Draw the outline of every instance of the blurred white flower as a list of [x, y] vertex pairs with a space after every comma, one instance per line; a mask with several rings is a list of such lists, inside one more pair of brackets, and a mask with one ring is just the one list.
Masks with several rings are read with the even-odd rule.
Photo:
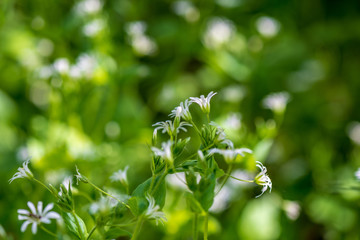
[[171, 117], [175, 117], [182, 118], [186, 121], [191, 121], [192, 117], [190, 112], [189, 110], [189, 106], [193, 103], [186, 99], [185, 102], [181, 102], [180, 105], [173, 110], [171, 112], [169, 115]]
[[176, 1], [173, 5], [173, 9], [176, 14], [185, 18], [186, 21], [190, 22], [194, 22], [198, 20], [200, 16], [200, 14], [198, 10], [191, 2], [182, 0], [180, 1]]
[[273, 93], [269, 95], [268, 95], [264, 98], [262, 103], [263, 103], [264, 108], [270, 109], [271, 110], [277, 113], [283, 113], [289, 100], [290, 100], [290, 95], [286, 92], [281, 92], [277, 93]]
[[185, 174], [184, 172], [180, 172], [178, 173], [172, 174], [168, 174], [166, 177], [167, 182], [171, 187], [183, 190], [187, 190], [188, 189], [187, 186], [185, 182]]
[[355, 144], [360, 145], [360, 122], [353, 122], [349, 124], [348, 129], [348, 135], [349, 137]]
[[257, 162], [256, 166], [260, 168], [261, 172], [255, 176], [254, 181], [257, 184], [263, 186], [261, 194], [255, 197], [257, 198], [259, 197], [269, 188], [270, 193], [272, 189], [272, 182], [268, 175], [267, 174], [267, 169], [261, 162], [257, 161], [255, 162]]
[[360, 168], [358, 168], [356, 172], [354, 174], [356, 178], [356, 179], [360, 181]]
[[140, 55], [150, 55], [156, 52], [157, 48], [157, 46], [155, 42], [149, 37], [144, 35], [139, 35], [141, 36], [136, 36], [131, 40], [131, 44], [135, 53], [139, 54]]
[[155, 199], [151, 196], [148, 194], [147, 193], [146, 198], [149, 204], [147, 209], [145, 213], [145, 215], [148, 219], [152, 219], [156, 221], [156, 225], [158, 225], [158, 222], [161, 222], [163, 225], [165, 220], [166, 222], [167, 220], [165, 216], [165, 213], [161, 211], [159, 211], [160, 207], [157, 205], [155, 205]]
[[259, 33], [265, 37], [269, 37], [269, 38], [273, 37], [278, 34], [279, 31], [281, 26], [280, 25], [279, 21], [273, 18], [265, 16], [261, 16], [263, 17], [258, 18], [256, 22], [256, 27]]
[[61, 74], [67, 74], [69, 71], [70, 67], [69, 60], [65, 58], [58, 58], [60, 59], [56, 59], [53, 65], [54, 69]]
[[193, 102], [199, 105], [201, 109], [204, 113], [210, 113], [210, 101], [213, 96], [217, 94], [216, 92], [211, 91], [207, 96], [205, 99], [204, 95], [201, 95], [200, 98], [196, 97], [190, 97], [191, 101], [189, 102]]
[[103, 28], [104, 30], [105, 24], [104, 20], [100, 19], [96, 19], [86, 24], [83, 28], [83, 32], [86, 36], [91, 37], [97, 35]]
[[285, 200], [283, 203], [283, 208], [288, 218], [292, 220], [296, 220], [299, 217], [301, 209], [300, 204], [295, 201], [291, 201]]
[[53, 203], [48, 204], [43, 211], [43, 204], [40, 200], [37, 205], [37, 211], [33, 203], [29, 201], [27, 204], [31, 211], [31, 212], [27, 210], [23, 209], [20, 209], [17, 211], [19, 215], [18, 218], [20, 220], [25, 220], [21, 227], [21, 231], [24, 232], [29, 224], [33, 224], [32, 225], [31, 229], [33, 234], [36, 234], [37, 230], [37, 226], [41, 224], [42, 223], [50, 224], [50, 219], [59, 219], [60, 215], [57, 213], [53, 211], [49, 212], [53, 207]]
[[112, 208], [116, 206], [116, 205], [113, 204], [113, 198], [101, 196], [99, 200], [90, 204], [89, 210], [91, 214], [96, 214], [101, 213], [106, 214], [110, 212]]
[[125, 170], [119, 170], [113, 173], [110, 177], [110, 179], [114, 182], [118, 181], [125, 185], [128, 185], [127, 172], [129, 168], [129, 166], [127, 166], [123, 169]]
[[144, 35], [147, 28], [147, 24], [145, 22], [141, 21], [134, 21], [136, 22], [131, 22], [127, 24], [126, 23], [125, 30], [129, 35], [133, 37], [135, 36], [139, 36]]
[[247, 153], [251, 154], [252, 152], [251, 150], [247, 148], [233, 149], [220, 149], [214, 148], [209, 150], [209, 154], [213, 154], [217, 153], [223, 156], [225, 161], [228, 163], [233, 163], [238, 155], [243, 156], [245, 156], [245, 153]]
[[231, 38], [234, 34], [235, 32], [235, 28], [233, 23], [229, 20], [224, 18], [220, 18], [216, 17], [217, 18], [212, 18], [207, 24], [207, 28], [205, 32], [203, 37], [204, 43], [207, 47], [212, 49], [217, 48], [229, 42]]
[[171, 151], [172, 143], [169, 139], [169, 141], [165, 142], [162, 143], [162, 149], [160, 149], [155, 147], [151, 147], [151, 149], [154, 153], [157, 157], [158, 156], [171, 163], [173, 162], [172, 149]]
[[78, 3], [75, 8], [78, 13], [82, 15], [87, 14], [92, 14], [96, 13], [100, 11], [102, 7], [102, 2], [98, 0], [85, 0]]
[[23, 178], [33, 179], [33, 175], [28, 166], [30, 159], [28, 159], [23, 163], [22, 167], [19, 167], [18, 170], [9, 181], [9, 184], [16, 179]]

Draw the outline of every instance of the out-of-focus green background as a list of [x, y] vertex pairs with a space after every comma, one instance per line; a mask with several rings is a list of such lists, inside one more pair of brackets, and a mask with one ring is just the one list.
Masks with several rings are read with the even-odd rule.
[[[256, 194], [261, 188], [241, 186], [233, 190], [231, 200], [212, 213], [209, 229], [211, 239], [359, 239], [360, 185], [353, 174], [360, 165], [360, 1], [280, 0], [153, 1], [107, 0], [61, 1], [33, 0], [0, 0], [0, 224], [13, 239], [50, 239], [41, 231], [34, 237], [29, 229], [24, 233], [20, 232], [21, 222], [17, 220], [17, 208], [27, 208], [26, 201], [50, 203], [55, 200], [44, 189], [24, 179], [16, 180], [10, 186], [8, 181], [24, 160], [31, 156], [31, 169], [39, 179], [57, 185], [66, 177], [74, 173], [75, 164], [98, 185], [119, 188], [107, 178], [116, 170], [129, 165], [130, 190], [150, 176], [150, 151], [152, 123], [168, 119], [167, 115], [181, 100], [213, 91], [219, 92], [212, 100], [212, 118], [226, 129], [229, 137], [239, 145], [254, 145], [255, 138], [241, 136], [256, 136], [256, 125], [273, 118], [272, 112], [262, 107], [262, 99], [271, 92], [288, 91], [291, 96], [282, 125], [264, 162], [273, 182], [273, 191], [255, 199]], [[173, 208], [168, 205], [165, 209], [169, 222], [163, 226], [154, 227], [153, 223], [146, 223], [143, 228], [144, 239], [188, 239], [191, 235], [191, 216], [185, 207]], [[173, 203], [181, 191], [172, 189], [168, 193], [168, 202]], [[80, 185], [81, 190], [90, 192], [94, 199], [98, 196], [87, 185]]]

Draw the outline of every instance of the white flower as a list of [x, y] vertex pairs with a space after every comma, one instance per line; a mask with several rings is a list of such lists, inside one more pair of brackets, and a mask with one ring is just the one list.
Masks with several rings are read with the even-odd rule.
[[82, 175], [79, 171], [78, 167], [76, 165], [76, 170], [77, 174], [75, 175], [77, 182], [77, 186], [79, 181], [86, 183], [88, 183], [88, 182], [87, 178]]
[[263, 99], [263, 104], [264, 108], [266, 108], [278, 113], [280, 113], [284, 112], [285, 109], [287, 104], [290, 99], [290, 95], [286, 92], [280, 92], [278, 93], [273, 93], [267, 96]]
[[110, 178], [113, 182], [118, 181], [119, 181], [125, 185], [128, 185], [127, 174], [127, 173], [129, 166], [127, 166], [123, 169], [125, 170], [118, 170], [118, 171], [113, 173], [110, 177]]
[[167, 161], [171, 163], [173, 162], [172, 150], [171, 149], [172, 143], [171, 141], [167, 141], [162, 143], [162, 149], [157, 148], [155, 147], [151, 147], [152, 150], [156, 156], [160, 156], [161, 157]]
[[18, 168], [18, 173], [17, 171], [9, 181], [10, 184], [13, 180], [20, 178], [26, 178], [31, 179], [33, 178], [33, 174], [32, 173], [28, 167], [28, 165], [30, 161], [30, 158], [23, 163], [23, 166]]
[[148, 207], [145, 213], [145, 215], [148, 219], [152, 219], [156, 221], [156, 225], [158, 225], [158, 222], [161, 222], [163, 225], [165, 220], [166, 222], [167, 220], [165, 216], [165, 213], [161, 211], [159, 211], [160, 207], [157, 205], [155, 205], [155, 199], [151, 196], [148, 194], [146, 194], [146, 198], [149, 203]]
[[261, 162], [257, 161], [256, 160], [257, 164], [256, 166], [260, 168], [261, 172], [255, 176], [254, 181], [256, 184], [261, 185], [263, 186], [261, 194], [259, 194], [256, 198], [260, 197], [269, 187], [270, 191], [269, 189], [270, 193], [272, 189], [272, 182], [268, 175], [265, 173], [267, 173], [267, 169]]
[[211, 123], [210, 121], [210, 125], [216, 127], [216, 142], [228, 145], [231, 150], [232, 148], [233, 150], [234, 146], [231, 140], [227, 139], [226, 136], [224, 129], [219, 126], [219, 125], [212, 121]]
[[194, 97], [190, 97], [191, 101], [199, 105], [203, 112], [208, 114], [210, 111], [210, 101], [213, 96], [217, 94], [216, 92], [211, 91], [207, 96], [205, 99], [204, 95], [201, 95], [200, 98]]
[[152, 126], [156, 127], [154, 130], [153, 134], [153, 138], [156, 139], [158, 130], [162, 130], [162, 133], [168, 132], [169, 136], [173, 136], [177, 134], [182, 130], [187, 133], [187, 128], [186, 130], [185, 126], [192, 126], [191, 124], [184, 122], [180, 122], [179, 126], [177, 127], [175, 127], [172, 121], [168, 120], [164, 122], [158, 122], [152, 125]]
[[360, 168], [358, 168], [354, 175], [355, 175], [356, 179], [359, 180], [360, 180]]
[[61, 218], [59, 214], [53, 211], [49, 212], [53, 207], [55, 205], [52, 203], [48, 204], [43, 211], [43, 204], [40, 200], [37, 205], [37, 211], [33, 203], [29, 201], [27, 204], [31, 211], [31, 212], [27, 210], [23, 209], [19, 209], [18, 212], [19, 216], [18, 217], [19, 220], [27, 220], [22, 224], [21, 229], [23, 233], [26, 229], [28, 225], [32, 223], [32, 227], [31, 227], [33, 235], [34, 234], [36, 234], [37, 230], [37, 225], [39, 225], [42, 223], [50, 224], [50, 219], [56, 219]]
[[220, 149], [214, 148], [209, 150], [209, 154], [212, 154], [216, 153], [221, 154], [224, 158], [224, 160], [228, 163], [233, 163], [238, 155], [243, 156], [245, 156], [245, 153], [252, 153], [252, 151], [251, 150], [247, 148], [233, 149]]
[[184, 103], [182, 102], [181, 101], [180, 106], [176, 107], [175, 108], [175, 109], [170, 112], [172, 113], [168, 115], [171, 117], [183, 118], [186, 121], [190, 121], [192, 118], [191, 114], [189, 110], [189, 106], [193, 103], [187, 99]]

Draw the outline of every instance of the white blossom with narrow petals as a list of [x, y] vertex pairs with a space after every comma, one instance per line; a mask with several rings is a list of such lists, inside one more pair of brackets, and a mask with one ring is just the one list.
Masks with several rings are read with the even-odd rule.
[[200, 98], [196, 97], [190, 97], [191, 101], [192, 102], [198, 104], [203, 112], [207, 114], [210, 113], [210, 101], [213, 96], [217, 94], [216, 92], [211, 91], [207, 96], [205, 99], [204, 95], [201, 95]]
[[129, 168], [129, 166], [127, 166], [123, 169], [125, 170], [121, 170], [121, 169], [113, 173], [110, 177], [110, 179], [114, 182], [118, 181], [126, 185], [128, 184], [127, 176], [127, 172]]
[[26, 210], [24, 209], [20, 209], [17, 211], [19, 215], [18, 214], [18, 219], [21, 220], [25, 220], [21, 227], [21, 231], [24, 232], [29, 224], [32, 224], [31, 229], [33, 234], [36, 234], [38, 225], [42, 224], [43, 223], [48, 224], [52, 223], [50, 219], [59, 219], [61, 215], [53, 211], [49, 211], [53, 208], [54, 204], [52, 203], [48, 204], [43, 210], [43, 204], [40, 200], [37, 205], [37, 210], [35, 207], [33, 203], [29, 201], [27, 204], [29, 208], [31, 211]]
[[261, 162], [257, 161], [255, 162], [257, 162], [256, 166], [260, 168], [261, 172], [255, 176], [254, 181], [256, 184], [261, 185], [263, 186], [261, 194], [259, 194], [256, 198], [260, 197], [269, 187], [269, 192], [271, 192], [272, 188], [272, 182], [270, 178], [267, 174], [267, 169]]
[[162, 149], [155, 147], [151, 147], [151, 149], [156, 156], [158, 156], [171, 163], [173, 162], [172, 149], [171, 151], [172, 143], [171, 141], [167, 141], [162, 143]]
[[9, 181], [9, 183], [13, 183], [11, 182], [15, 180], [15, 179], [24, 178], [32, 179], [33, 177], [33, 175], [28, 166], [30, 159], [28, 159], [23, 163], [22, 167], [19, 167], [18, 170]]
[[187, 132], [187, 128], [186, 130], [185, 126], [192, 126], [191, 124], [184, 122], [180, 122], [178, 127], [175, 126], [172, 121], [168, 120], [166, 121], [158, 122], [152, 125], [152, 126], [156, 127], [154, 130], [153, 134], [153, 138], [156, 139], [157, 137], [157, 131], [162, 130], [162, 133], [167, 133], [170, 135], [168, 136], [173, 136], [179, 133], [180, 131], [181, 130], [185, 132]]
[[164, 212], [158, 210], [161, 208], [156, 204], [156, 203], [154, 198], [148, 194], [146, 194], [146, 198], [149, 204], [148, 207], [145, 212], [145, 215], [148, 219], [152, 219], [156, 221], [156, 225], [158, 225], [158, 222], [161, 222], [163, 225], [165, 220], [166, 222], [167, 220]]
[[220, 149], [214, 148], [209, 150], [209, 154], [212, 154], [217, 153], [222, 155], [227, 163], [233, 163], [238, 155], [243, 156], [245, 156], [245, 153], [247, 153], [251, 154], [252, 152], [251, 150], [247, 148], [231, 149]]
[[186, 98], [185, 102], [181, 102], [180, 105], [180, 106], [175, 107], [175, 109], [171, 111], [172, 112], [168, 115], [171, 117], [183, 118], [186, 121], [190, 121], [192, 118], [191, 114], [189, 110], [189, 106], [193, 103], [187, 99]]

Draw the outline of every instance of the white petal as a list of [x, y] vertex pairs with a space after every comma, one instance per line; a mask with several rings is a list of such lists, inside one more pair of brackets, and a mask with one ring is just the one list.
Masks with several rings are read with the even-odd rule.
[[31, 202], [29, 200], [27, 204], [33, 214], [37, 215], [37, 214], [34, 204]]
[[27, 227], [31, 222], [30, 221], [26, 221], [22, 224], [21, 228], [21, 232], [25, 232], [25, 231]]
[[48, 224], [52, 223], [51, 222], [50, 219], [46, 218], [47, 217], [42, 217], [41, 220], [41, 222]]
[[17, 210], [18, 214], [30, 215], [29, 214], [31, 213], [27, 210], [23, 209], [19, 209]]
[[38, 215], [42, 216], [40, 215], [42, 215], [43, 205], [42, 201], [39, 201], [37, 207], [38, 211]]
[[46, 215], [46, 213], [52, 209], [54, 205], [55, 204], [52, 203], [48, 204], [45, 208], [43, 212], [44, 215]]
[[32, 233], [35, 234], [36, 234], [37, 230], [37, 224], [35, 221], [32, 225], [31, 230], [32, 228]]
[[47, 213], [45, 217], [48, 218], [56, 219], [60, 218], [60, 215], [57, 213], [53, 211], [48, 213]]
[[29, 218], [29, 216], [27, 216], [19, 215], [18, 218], [18, 220], [28, 220]]

